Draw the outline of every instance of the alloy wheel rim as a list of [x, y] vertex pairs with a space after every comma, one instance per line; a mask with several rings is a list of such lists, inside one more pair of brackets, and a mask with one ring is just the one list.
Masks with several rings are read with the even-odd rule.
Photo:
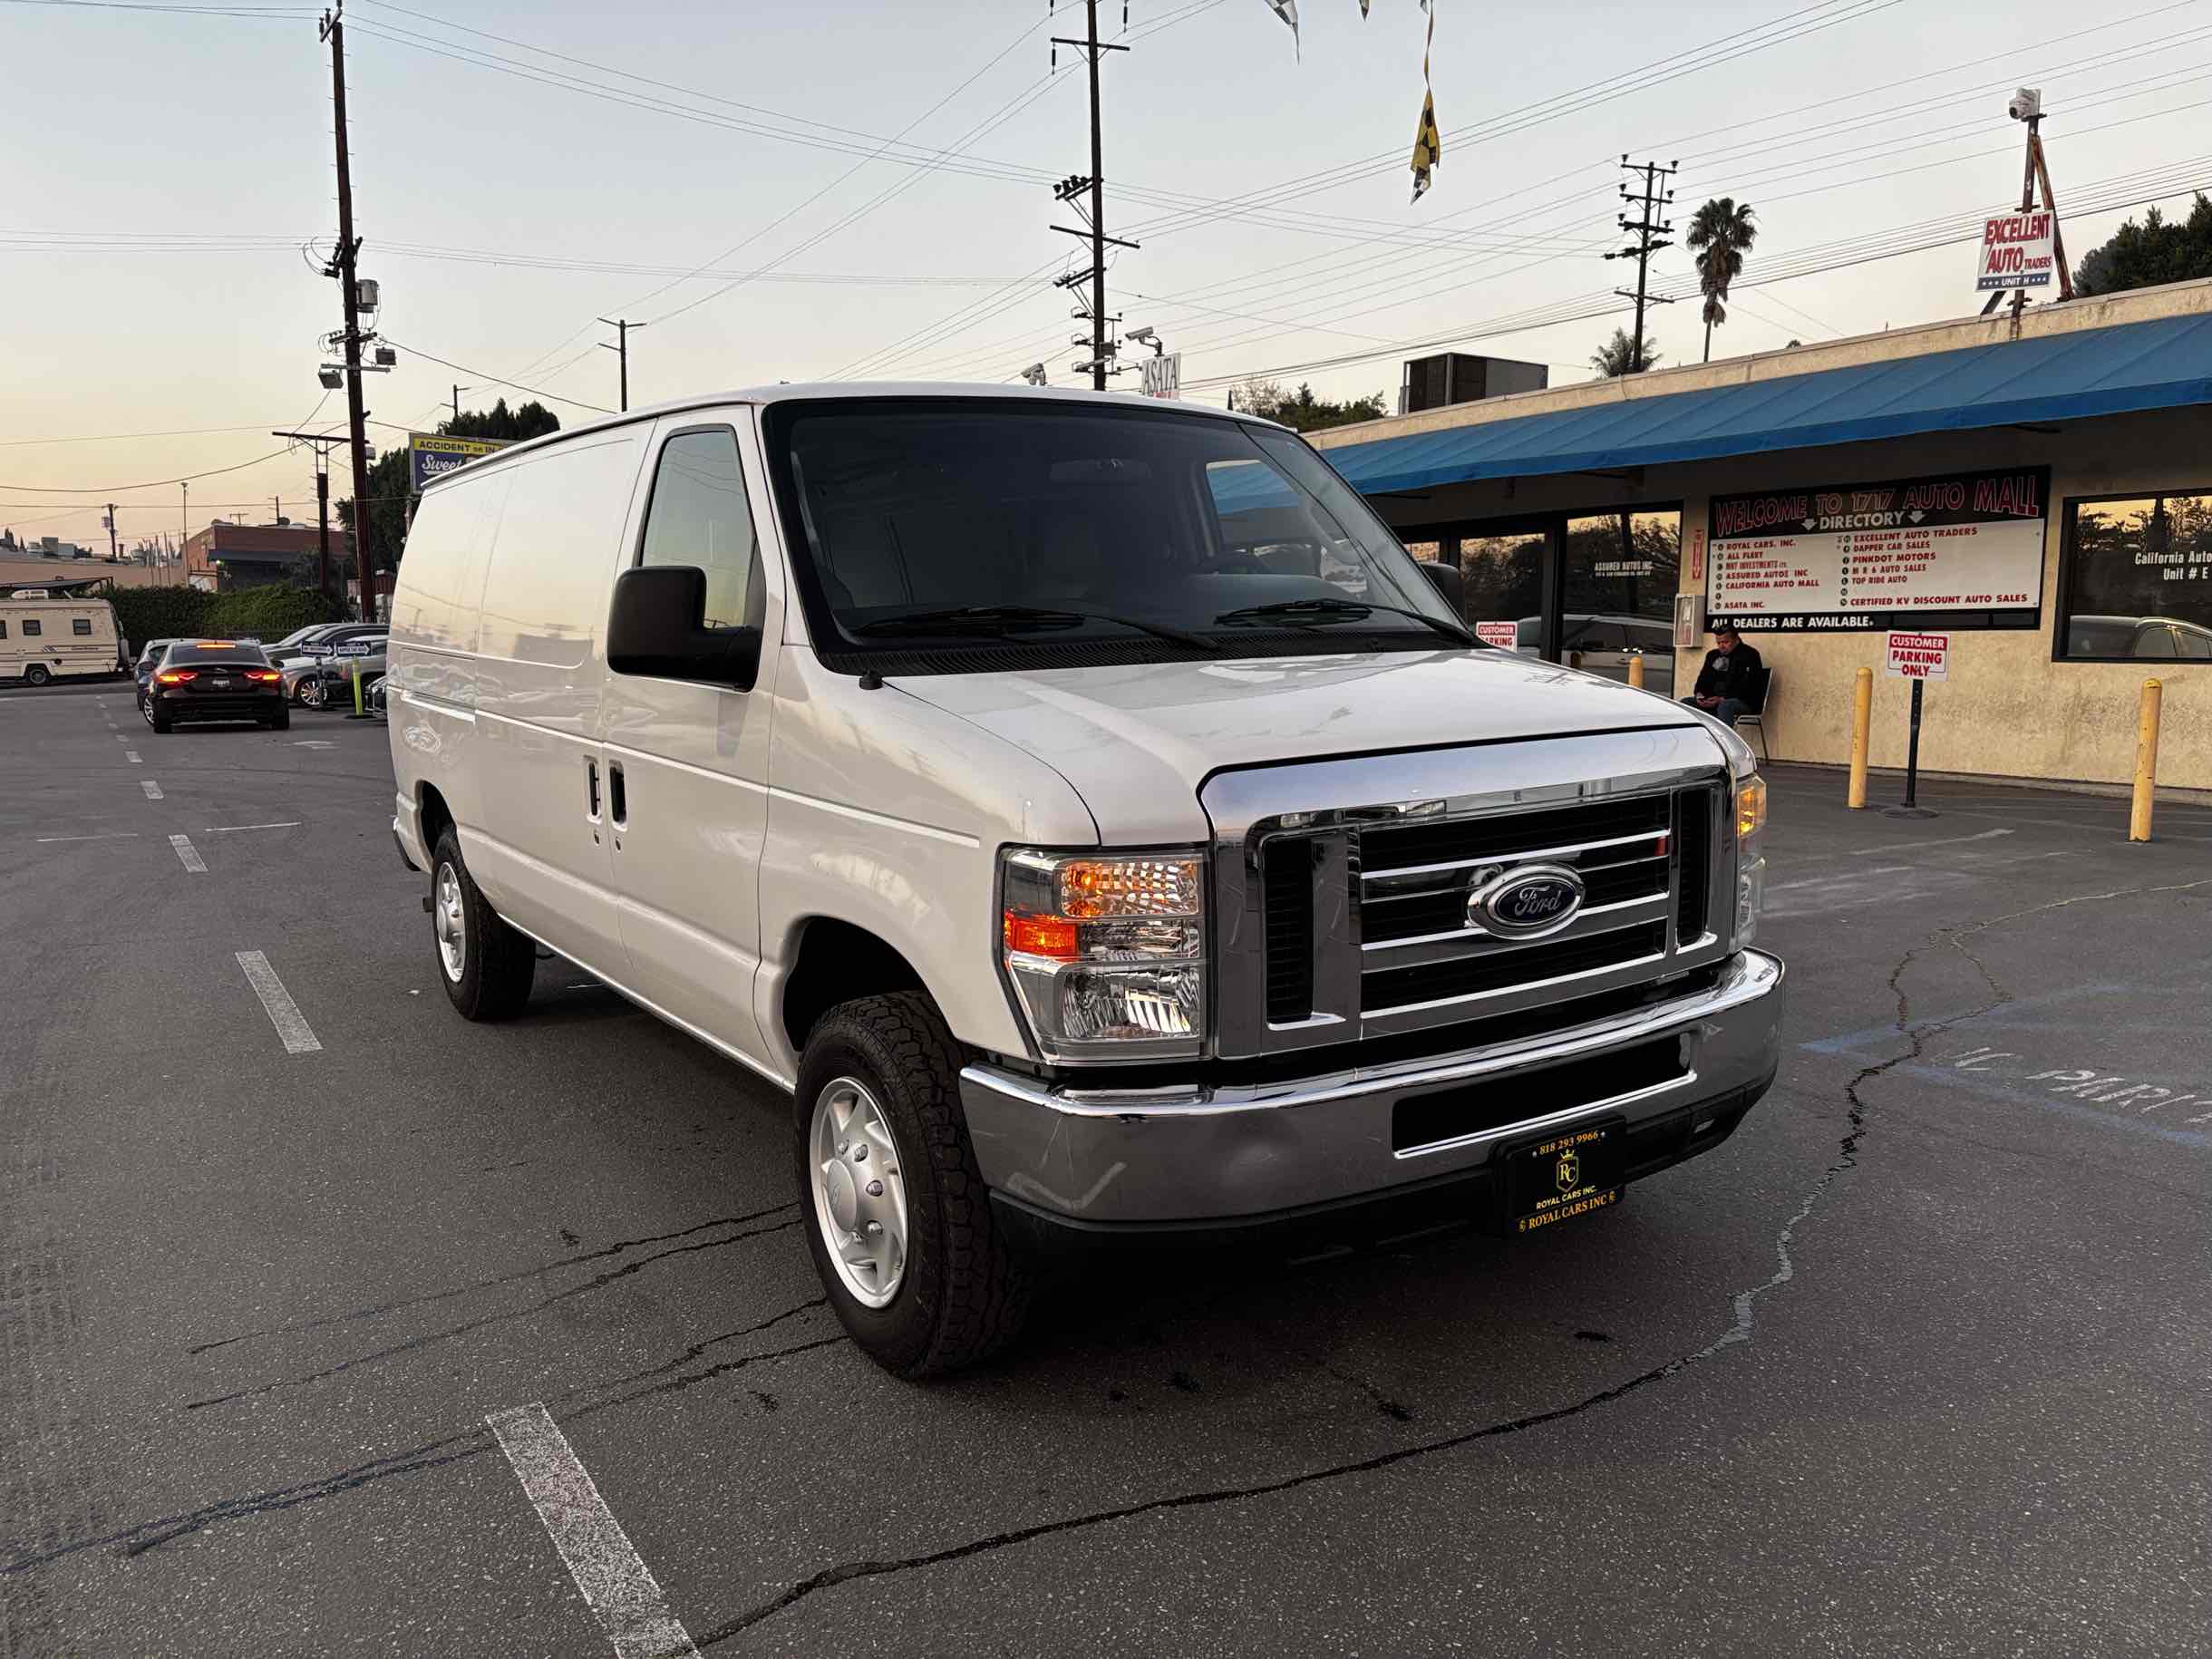
[[443, 970], [451, 982], [460, 984], [465, 964], [466, 942], [465, 909], [456, 871], [451, 864], [439, 866], [432, 911], [434, 934]]
[[866, 1306], [881, 1307], [893, 1301], [902, 1285], [907, 1255], [908, 1211], [898, 1151], [887, 1114], [867, 1085], [849, 1075], [832, 1080], [817, 1096], [808, 1139], [813, 1208], [824, 1244], [844, 1288]]

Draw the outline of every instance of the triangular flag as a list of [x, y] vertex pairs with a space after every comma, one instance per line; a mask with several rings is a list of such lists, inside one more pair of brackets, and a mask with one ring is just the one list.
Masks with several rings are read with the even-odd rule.
[[1412, 151], [1411, 164], [1413, 174], [1412, 200], [1416, 203], [1431, 186], [1431, 171], [1441, 157], [1441, 137], [1434, 116], [1432, 92], [1426, 93]]
[[1296, 0], [1264, 0], [1270, 8], [1293, 32], [1295, 50], [1302, 59], [1302, 44], [1299, 39], [1299, 23]]

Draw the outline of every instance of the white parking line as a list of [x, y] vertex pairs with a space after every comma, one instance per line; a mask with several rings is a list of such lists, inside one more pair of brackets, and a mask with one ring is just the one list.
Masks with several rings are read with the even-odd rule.
[[229, 832], [293, 827], [299, 827], [302, 820], [282, 820], [284, 821], [238, 826], [214, 826], [205, 827], [205, 832], [212, 833]]
[[189, 873], [207, 873], [207, 867], [199, 852], [184, 834], [171, 834], [168, 839]]
[[141, 787], [148, 799], [156, 800], [163, 799], [163, 792], [159, 784], [151, 780], [141, 780]]
[[540, 1402], [489, 1414], [486, 1418], [576, 1585], [612, 1643], [617, 1659], [695, 1659], [696, 1647], [577, 1458]]
[[322, 1051], [322, 1046], [261, 950], [235, 952], [236, 958], [271, 1019], [288, 1053], [298, 1054]]
[[141, 755], [138, 752], [126, 750], [126, 760], [132, 763], [142, 763]]
[[139, 832], [103, 832], [96, 834], [34, 838], [39, 843], [70, 842], [103, 839], [136, 839]]

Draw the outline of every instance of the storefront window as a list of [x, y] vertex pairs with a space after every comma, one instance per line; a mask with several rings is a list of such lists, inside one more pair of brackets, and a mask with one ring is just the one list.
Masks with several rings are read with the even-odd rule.
[[1620, 511], [1569, 519], [1565, 541], [1565, 596], [1562, 646], [1568, 663], [1625, 680], [1631, 654], [1644, 655], [1644, 686], [1654, 691], [1669, 691], [1673, 678], [1672, 620], [1680, 556], [1680, 513], [1668, 511]]
[[1467, 619], [1491, 643], [1504, 645], [1503, 626], [1513, 625], [1515, 647], [1533, 655], [1539, 647], [1541, 635], [1542, 565], [1548, 535], [1540, 529], [1525, 532], [1460, 536], [1460, 560], [1465, 585]]
[[2187, 494], [2068, 502], [2066, 606], [2062, 626], [2062, 655], [2068, 658], [2212, 661], [2212, 491]]

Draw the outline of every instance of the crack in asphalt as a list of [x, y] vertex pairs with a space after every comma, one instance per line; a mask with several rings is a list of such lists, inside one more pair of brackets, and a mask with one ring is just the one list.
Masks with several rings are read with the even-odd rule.
[[[1864, 1066], [1844, 1084], [1847, 1126], [1837, 1152], [1776, 1235], [1777, 1269], [1768, 1279], [1734, 1295], [1734, 1323], [1711, 1344], [1566, 1405], [1267, 1481], [1179, 1494], [1038, 1523], [903, 1558], [847, 1562], [820, 1570], [752, 1609], [695, 1636], [702, 1650], [729, 1641], [812, 1595], [859, 1579], [897, 1575], [982, 1556], [1052, 1536], [1106, 1526], [1150, 1514], [1242, 1502], [1378, 1470], [1544, 1426], [1607, 1405], [1751, 1340], [1756, 1300], [1792, 1281], [1796, 1273], [1790, 1246], [1823, 1196], [1846, 1173], [1857, 1168], [1870, 1109], [1862, 1091], [1877, 1077], [1923, 1058], [1926, 1041], [1953, 1025], [1981, 1017], [2014, 997], [1963, 940], [1995, 926], [2077, 904], [2212, 886], [2212, 880], [2080, 895], [1955, 927], [1936, 929], [1901, 956], [1884, 982], [1896, 1003], [1895, 1031], [1908, 1043], [1904, 1053]], [[1987, 1004], [1915, 1027], [1904, 977], [1924, 952], [1941, 942], [1954, 946], [1974, 963], [1993, 994]]]
[[740, 1215], [720, 1218], [671, 1232], [625, 1240], [537, 1266], [489, 1277], [454, 1287], [332, 1315], [244, 1333], [189, 1347], [186, 1353], [195, 1356], [251, 1340], [297, 1334], [377, 1317], [388, 1313], [448, 1300], [474, 1292], [542, 1276], [563, 1268], [624, 1254], [631, 1249], [683, 1239], [716, 1227], [743, 1226], [796, 1206], [793, 1200]]
[[[480, 1427], [443, 1437], [300, 1482], [214, 1501], [188, 1511], [144, 1520], [121, 1529], [0, 1561], [0, 1578], [23, 1573], [88, 1550], [110, 1547], [129, 1558], [178, 1538], [222, 1524], [321, 1501], [379, 1480], [422, 1472], [466, 1460], [494, 1449], [497, 1443], [488, 1429]], [[574, 1421], [639, 1399], [674, 1392], [759, 1364], [842, 1344], [848, 1340], [843, 1333], [724, 1360], [691, 1373], [672, 1377], [664, 1375], [716, 1344], [756, 1334], [827, 1305], [827, 1296], [818, 1296], [744, 1327], [690, 1345], [675, 1358], [556, 1398], [561, 1405], [583, 1400], [567, 1418]]]
[[670, 1257], [715, 1249], [798, 1227], [804, 1218], [796, 1217], [724, 1237], [668, 1247], [518, 1308], [480, 1315], [293, 1377], [282, 1378], [253, 1386], [186, 1402], [183, 1409], [191, 1412], [264, 1395], [277, 1390], [305, 1386], [402, 1354], [412, 1353], [490, 1326], [525, 1318], [577, 1296], [592, 1293]]

